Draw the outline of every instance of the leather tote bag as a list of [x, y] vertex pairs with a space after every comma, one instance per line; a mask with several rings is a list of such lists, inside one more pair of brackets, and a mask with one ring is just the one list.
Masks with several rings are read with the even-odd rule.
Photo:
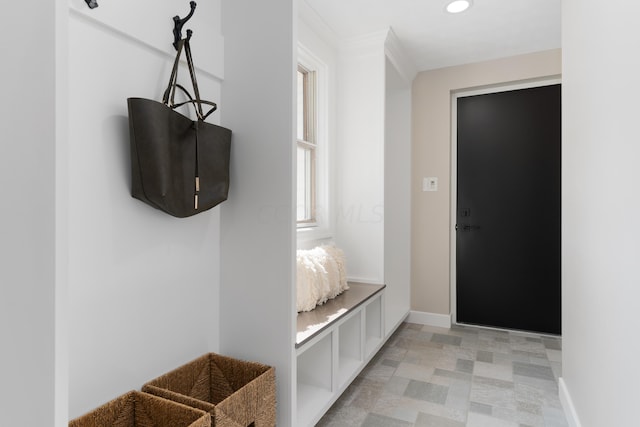
[[[187, 38], [179, 41], [176, 56], [168, 86], [161, 102], [142, 98], [128, 98], [128, 107], [130, 138], [132, 185], [132, 196], [175, 217], [188, 217], [207, 210], [226, 200], [228, 195], [231, 130], [204, 121], [217, 107], [215, 103], [202, 100], [198, 88], [189, 41], [190, 33]], [[195, 96], [191, 95], [185, 88], [176, 83], [180, 58], [184, 50]], [[174, 110], [182, 105], [193, 105], [197, 119], [192, 119]], [[178, 103], [174, 102], [177, 88], [186, 96], [187, 101]], [[211, 107], [208, 112], [203, 113], [203, 104]]]

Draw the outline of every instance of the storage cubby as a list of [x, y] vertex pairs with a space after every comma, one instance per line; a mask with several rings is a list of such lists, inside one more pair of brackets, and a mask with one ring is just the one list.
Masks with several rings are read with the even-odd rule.
[[312, 418], [314, 414], [324, 411], [326, 406], [330, 403], [333, 395], [333, 355], [332, 334], [327, 334], [317, 341], [309, 342], [309, 346], [298, 352], [297, 361], [297, 400], [298, 426], [311, 425], [315, 422]]
[[382, 344], [383, 307], [384, 285], [349, 283], [350, 288], [342, 294], [310, 312], [298, 313], [296, 343], [297, 365], [297, 427], [314, 426], [322, 416], [337, 399], [370, 360]]
[[362, 346], [362, 335], [361, 331], [362, 327], [362, 311], [355, 313], [341, 324], [338, 329], [339, 343], [338, 348], [339, 352], [338, 367], [338, 384], [340, 387], [351, 381], [358, 371], [363, 359]]

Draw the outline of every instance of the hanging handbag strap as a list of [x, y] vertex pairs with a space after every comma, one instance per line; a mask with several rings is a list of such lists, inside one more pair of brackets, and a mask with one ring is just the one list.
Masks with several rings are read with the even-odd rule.
[[[168, 86], [163, 95], [163, 103], [172, 109], [174, 109], [186, 104], [190, 104], [194, 105], [198, 120], [194, 122], [195, 132], [195, 165], [194, 188], [194, 209], [198, 210], [199, 206], [200, 178], [199, 175], [199, 134], [198, 130], [200, 121], [204, 121], [209, 115], [217, 109], [217, 105], [213, 102], [207, 101], [201, 99], [199, 90], [189, 41], [193, 32], [188, 30], [186, 39], [183, 39], [178, 42], [176, 57], [173, 66]], [[180, 58], [183, 50], [185, 51], [186, 58], [195, 97], [192, 96], [187, 89], [177, 83], [177, 78]], [[175, 97], [176, 89], [180, 89], [187, 96], [188, 100], [180, 103], [175, 103]], [[213, 106], [207, 113], [203, 113], [202, 104]]]
[[[173, 109], [177, 108], [186, 104], [190, 104], [194, 105], [198, 119], [204, 120], [217, 109], [217, 104], [213, 102], [201, 99], [197, 82], [195, 70], [189, 41], [192, 33], [189, 31], [186, 39], [183, 39], [178, 42], [177, 51], [168, 85], [164, 93], [162, 102], [169, 107]], [[184, 49], [195, 97], [191, 95], [187, 89], [177, 83], [177, 78], [179, 66], [180, 58]], [[187, 96], [188, 100], [180, 103], [175, 103], [175, 97], [176, 89], [179, 89]], [[209, 111], [203, 114], [202, 104], [208, 105], [212, 107]]]

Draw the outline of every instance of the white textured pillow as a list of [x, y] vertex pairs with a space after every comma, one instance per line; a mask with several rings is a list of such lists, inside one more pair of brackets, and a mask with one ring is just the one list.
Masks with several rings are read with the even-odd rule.
[[323, 304], [329, 299], [334, 298], [348, 288], [344, 254], [342, 250], [333, 246], [323, 245], [310, 250], [298, 250], [296, 255], [297, 261], [297, 312], [313, 310], [318, 305]]

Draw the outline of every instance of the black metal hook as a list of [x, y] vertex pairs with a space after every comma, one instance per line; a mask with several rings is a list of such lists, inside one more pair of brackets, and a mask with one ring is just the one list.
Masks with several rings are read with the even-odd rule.
[[[176, 50], [178, 49], [178, 44], [182, 37], [182, 28], [187, 21], [192, 17], [195, 11], [196, 7], [196, 2], [191, 0], [190, 5], [191, 11], [185, 18], [181, 18], [177, 15], [173, 17], [174, 25], [173, 33], [174, 35], [174, 41], [173, 45]], [[190, 38], [192, 33], [190, 29], [189, 31], [191, 34], [188, 33], [188, 38]]]
[[85, 0], [85, 1], [89, 7], [89, 8], [93, 9], [99, 6], [97, 2], [94, 0]]

